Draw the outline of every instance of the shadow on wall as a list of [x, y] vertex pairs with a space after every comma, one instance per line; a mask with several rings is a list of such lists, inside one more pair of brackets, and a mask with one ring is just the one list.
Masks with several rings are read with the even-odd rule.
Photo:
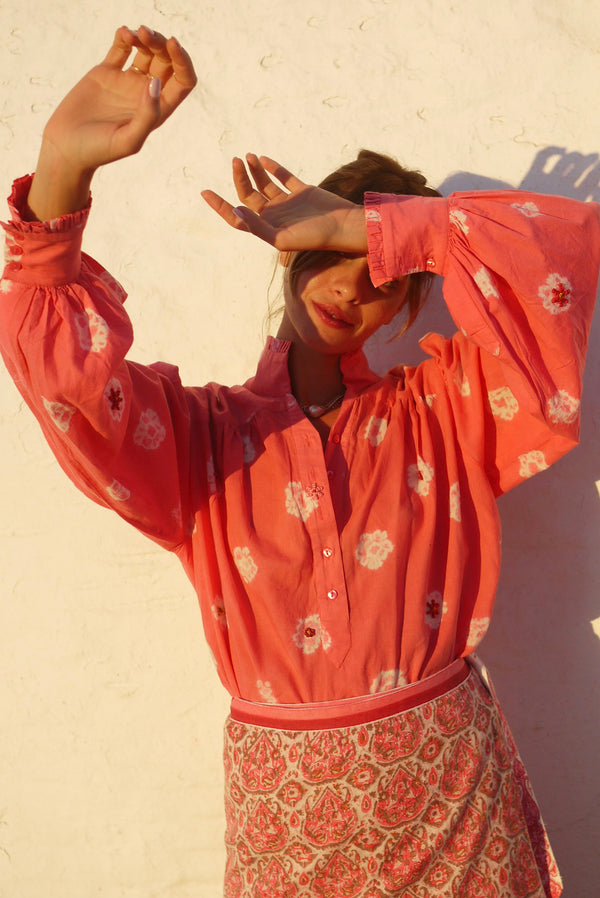
[[[597, 314], [591, 334], [582, 408], [582, 443], [546, 473], [532, 478], [501, 499], [499, 505], [503, 526], [503, 566], [492, 627], [482, 647], [538, 798], [565, 883], [564, 898], [597, 898], [599, 877], [598, 848], [600, 841], [600, 766], [597, 761], [600, 741], [600, 642], [590, 623], [600, 617], [600, 397], [600, 318]], [[550, 146], [540, 151], [518, 189], [600, 203], [600, 162], [597, 154], [585, 155]], [[510, 189], [515, 186], [464, 171], [448, 177], [438, 188], [443, 195], [458, 191]], [[430, 330], [450, 335], [455, 329], [444, 306], [434, 298], [425, 308], [415, 330], [422, 334]], [[398, 358], [399, 345], [382, 342], [372, 348], [374, 368], [391, 367], [390, 351]], [[402, 360], [412, 364], [424, 358], [412, 338], [401, 346]]]

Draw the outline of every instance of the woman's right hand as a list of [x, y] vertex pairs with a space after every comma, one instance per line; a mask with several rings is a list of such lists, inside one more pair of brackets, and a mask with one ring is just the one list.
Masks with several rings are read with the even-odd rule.
[[[201, 191], [207, 204], [230, 225], [239, 230], [248, 231], [283, 252], [311, 250], [324, 250], [363, 254], [367, 252], [367, 233], [363, 207], [326, 190], [305, 183], [277, 162], [265, 156], [258, 157], [251, 153], [246, 155], [246, 161], [253, 183], [241, 158], [233, 159], [233, 180], [237, 194], [243, 205], [235, 208], [219, 195], [210, 190]], [[281, 187], [270, 176], [277, 178]]]
[[[173, 37], [169, 39], [145, 27], [134, 31], [122, 26], [116, 32], [113, 44], [104, 60], [84, 76], [59, 105], [45, 127], [41, 151], [28, 202], [32, 217], [45, 220], [79, 209], [87, 203], [92, 176], [98, 167], [136, 153], [140, 150], [149, 134], [166, 120], [194, 87], [197, 79], [189, 55]], [[131, 67], [123, 69], [134, 48], [136, 53]]]

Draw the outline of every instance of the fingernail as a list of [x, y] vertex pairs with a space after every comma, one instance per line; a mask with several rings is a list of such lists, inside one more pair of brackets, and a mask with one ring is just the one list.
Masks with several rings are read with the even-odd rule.
[[153, 99], [157, 99], [160, 95], [161, 89], [161, 78], [152, 78], [150, 82], [149, 91], [150, 95]]
[[243, 211], [242, 207], [233, 207], [233, 212], [240, 220], [244, 221], [244, 218]]
[[172, 41], [176, 44], [178, 48], [181, 48], [181, 44], [180, 43], [175, 36], [172, 35], [170, 39]]

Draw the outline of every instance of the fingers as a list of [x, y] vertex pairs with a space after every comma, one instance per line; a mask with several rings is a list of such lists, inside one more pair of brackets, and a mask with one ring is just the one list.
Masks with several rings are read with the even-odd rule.
[[277, 178], [290, 192], [294, 193], [306, 187], [305, 183], [295, 176], [283, 166], [270, 158], [262, 155], [259, 160], [262, 167]]
[[243, 204], [252, 210], [258, 213], [262, 210], [268, 201], [259, 191], [255, 189], [250, 179], [243, 161], [239, 157], [235, 157], [232, 162], [233, 180], [238, 197]]
[[111, 67], [122, 69], [129, 57], [133, 47], [139, 47], [141, 43], [136, 32], [125, 26], [118, 28], [113, 39], [113, 43], [106, 56], [104, 62]]
[[137, 33], [140, 43], [133, 61], [133, 65], [139, 71], [151, 77], [156, 77], [164, 81], [172, 71], [172, 62], [167, 47], [167, 39], [161, 34], [150, 29], [145, 26], [141, 26]]
[[[246, 158], [246, 163], [256, 186], [253, 185], [242, 159], [235, 157], [233, 161], [233, 179], [238, 197], [245, 206], [259, 214], [271, 202], [279, 199], [283, 200], [288, 194], [272, 181], [262, 163], [266, 157], [258, 158], [254, 153], [247, 153]], [[274, 172], [277, 171], [281, 176], [280, 181], [284, 179], [297, 190], [305, 186], [302, 182], [281, 166], [269, 159]]]
[[234, 207], [217, 194], [210, 190], [205, 190], [200, 193], [207, 204], [231, 226], [238, 230], [249, 232], [270, 244], [275, 246], [276, 231], [257, 214], [247, 208], [239, 207]]
[[163, 79], [163, 89], [161, 97], [164, 117], [171, 113], [193, 89], [197, 82], [197, 78], [191, 58], [187, 52], [179, 43], [176, 38], [172, 37], [166, 41], [165, 47], [169, 55], [171, 67], [171, 74], [167, 79]]
[[275, 197], [283, 195], [283, 191], [271, 180], [258, 158], [255, 154], [249, 153], [246, 156], [246, 160], [251, 173], [259, 192], [269, 199], [274, 199]]
[[240, 210], [235, 211], [233, 206], [212, 190], [202, 190], [201, 194], [203, 198], [211, 208], [225, 220], [231, 226], [240, 230], [247, 230], [243, 217]]
[[136, 31], [123, 26], [116, 31], [113, 43], [105, 59], [105, 63], [114, 68], [124, 69], [133, 48], [137, 51], [130, 66], [135, 74], [145, 74], [152, 78], [159, 78], [163, 86], [170, 85], [163, 95], [163, 100], [169, 114], [193, 88], [197, 81], [191, 57], [174, 37], [167, 38], [163, 35], [143, 25]]

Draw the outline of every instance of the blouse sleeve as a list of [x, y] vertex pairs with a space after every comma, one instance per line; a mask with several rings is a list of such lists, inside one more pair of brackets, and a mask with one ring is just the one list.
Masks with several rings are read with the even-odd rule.
[[548, 466], [578, 442], [583, 367], [597, 286], [600, 242], [599, 208], [596, 204], [514, 191], [455, 194], [448, 199], [367, 194], [365, 199], [371, 276], [376, 286], [397, 277], [424, 270], [444, 275], [443, 295], [459, 331], [450, 341], [430, 334], [420, 342], [443, 375], [461, 447], [483, 466], [497, 495]]
[[46, 222], [24, 222], [19, 213], [28, 195], [30, 177], [16, 181], [9, 202], [13, 220], [3, 226], [6, 233], [6, 265], [0, 285], [0, 348], [10, 374], [37, 419], [54, 454], [76, 486], [101, 505], [111, 508], [164, 547], [175, 550], [185, 541], [188, 516], [189, 470], [189, 412], [176, 369], [166, 365], [145, 367], [124, 360], [132, 341], [132, 328], [123, 306], [125, 295], [120, 285], [100, 266], [81, 252], [82, 235], [89, 209]]

